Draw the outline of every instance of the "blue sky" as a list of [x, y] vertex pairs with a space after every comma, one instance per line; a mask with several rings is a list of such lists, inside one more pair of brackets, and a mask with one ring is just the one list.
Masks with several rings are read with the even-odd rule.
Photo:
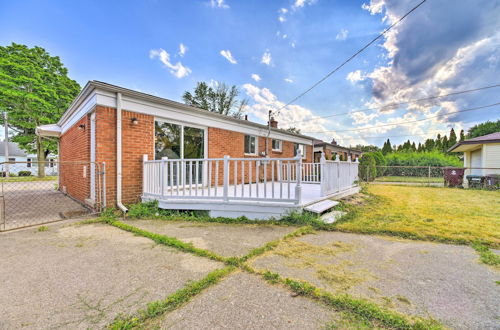
[[[248, 97], [251, 103], [247, 110], [251, 120], [265, 123], [268, 109], [278, 109], [303, 91], [344, 60], [420, 1], [412, 0], [367, 0], [363, 1], [313, 0], [253, 1], [223, 0], [164, 1], [154, 0], [134, 1], [0, 1], [0, 45], [7, 45], [13, 42], [44, 47], [53, 55], [58, 55], [69, 70], [69, 75], [83, 86], [89, 80], [100, 80], [179, 101], [183, 92], [192, 89], [198, 81], [220, 81], [239, 86], [242, 97]], [[382, 145], [388, 135], [395, 144], [409, 138], [418, 142], [449, 130], [466, 128], [478, 122], [500, 118], [499, 106], [435, 118], [449, 112], [500, 102], [499, 94], [500, 88], [442, 99], [431, 104], [415, 103], [399, 109], [386, 109], [319, 119], [315, 118], [398, 102], [500, 83], [500, 0], [429, 0], [378, 43], [372, 46], [314, 90], [281, 111], [277, 119], [281, 127], [297, 126], [306, 134], [329, 140], [333, 138], [346, 145], [361, 143]], [[411, 121], [430, 118], [419, 123], [371, 128], [370, 127]]]

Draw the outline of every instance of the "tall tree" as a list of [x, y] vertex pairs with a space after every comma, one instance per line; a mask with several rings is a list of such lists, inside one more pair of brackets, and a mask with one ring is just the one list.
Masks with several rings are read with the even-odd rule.
[[493, 133], [498, 132], [500, 132], [500, 120], [495, 121], [497, 122], [493, 122], [489, 121], [476, 125], [472, 127], [468, 130], [467, 138], [473, 138]]
[[214, 87], [209, 86], [209, 84], [202, 82], [198, 82], [192, 93], [188, 91], [185, 92], [182, 97], [186, 104], [213, 112], [237, 118], [242, 118], [244, 110], [248, 103], [248, 99], [238, 100], [239, 91], [238, 88], [234, 85], [230, 87], [224, 83], [216, 82]]
[[36, 126], [57, 122], [80, 90], [79, 84], [68, 77], [68, 71], [63, 65], [59, 57], [53, 57], [44, 49], [37, 46], [30, 48], [24, 45], [13, 43], [9, 46], [0, 46], [0, 109], [9, 113], [9, 125], [16, 134], [12, 140], [20, 145], [20, 147], [30, 153], [36, 152], [38, 163], [38, 176], [45, 177], [45, 168], [44, 163], [48, 154], [57, 150], [57, 144], [53, 141], [43, 139], [35, 134]]
[[455, 132], [453, 128], [451, 128], [450, 132], [450, 136], [449, 136], [447, 149], [451, 147], [457, 143], [457, 137]]
[[460, 139], [459, 141], [461, 142], [465, 140], [465, 134], [463, 128], [460, 132]]
[[382, 149], [382, 153], [385, 155], [392, 152], [392, 147], [391, 143], [389, 139], [387, 139], [387, 140], [384, 144]]
[[299, 128], [295, 127], [289, 127], [285, 129], [287, 131], [291, 133], [298, 134], [302, 133], [301, 132], [301, 130]]

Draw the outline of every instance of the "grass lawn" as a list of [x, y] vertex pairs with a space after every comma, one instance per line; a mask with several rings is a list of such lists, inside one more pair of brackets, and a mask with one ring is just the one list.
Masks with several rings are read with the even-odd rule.
[[373, 185], [368, 185], [368, 192], [374, 196], [367, 204], [361, 207], [355, 206], [357, 210], [336, 225], [338, 229], [355, 232], [388, 234], [411, 238], [469, 244], [475, 241], [480, 240], [494, 248], [500, 248], [500, 191], [491, 191], [412, 186]]
[[434, 183], [443, 183], [443, 178], [441, 177], [432, 177], [430, 178], [426, 177], [422, 177], [400, 176], [383, 176], [375, 179], [375, 181], [386, 182], [406, 182], [427, 183], [429, 182]]
[[46, 176], [42, 178], [41, 178], [34, 176], [27, 176], [25, 177], [7, 177], [9, 178], [4, 177], [0, 178], [0, 182], [23, 182], [42, 181], [56, 181], [58, 177], [56, 176]]

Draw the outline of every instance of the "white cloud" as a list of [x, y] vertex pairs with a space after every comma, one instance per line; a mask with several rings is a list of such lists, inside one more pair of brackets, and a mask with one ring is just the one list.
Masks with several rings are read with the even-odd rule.
[[347, 80], [354, 84], [355, 83], [358, 81], [361, 81], [365, 79], [365, 77], [362, 73], [361, 70], [355, 70], [357, 71], [350, 72], [346, 77]]
[[186, 67], [180, 62], [175, 63], [177, 64], [172, 64], [170, 61], [170, 55], [164, 50], [160, 48], [161, 49], [155, 50], [151, 50], [149, 55], [151, 59], [157, 58], [169, 69], [170, 73], [171, 73], [178, 78], [182, 78], [190, 74], [191, 73], [191, 69], [187, 67]]
[[178, 51], [179, 56], [183, 57], [187, 51], [188, 48], [182, 43], [179, 46], [179, 53]]
[[289, 10], [285, 8], [281, 8], [280, 11], [281, 14], [286, 14], [288, 11]]
[[[279, 126], [281, 128], [286, 128], [292, 126], [299, 128], [302, 132], [309, 131], [326, 130], [324, 125], [328, 121], [325, 119], [309, 120], [316, 117], [310, 109], [297, 105], [293, 104], [282, 109], [278, 118]], [[275, 111], [283, 107], [285, 103], [281, 101], [267, 88], [260, 88], [254, 85], [247, 83], [242, 86], [246, 93], [254, 103], [248, 106], [248, 113], [254, 116], [263, 122], [266, 122], [268, 117], [268, 111], [271, 109]], [[331, 140], [331, 134], [325, 135], [317, 134], [315, 135], [328, 140]]]
[[256, 75], [255, 73], [251, 75], [251, 78], [257, 82], [261, 80], [261, 78], [257, 73]]
[[317, 2], [317, 0], [295, 0], [292, 6], [293, 9], [297, 9], [305, 6], [306, 5], [311, 5]]
[[221, 50], [220, 53], [223, 57], [227, 59], [230, 63], [235, 64], [237, 63], [236, 59], [234, 58], [229, 50]]
[[284, 81], [289, 83], [293, 83], [294, 81], [290, 78], [285, 78]]
[[292, 48], [295, 48], [296, 46], [296, 42], [294, 41], [292, 41], [290, 45], [291, 45]]
[[287, 39], [288, 35], [287, 34], [283, 34], [282, 38], [285, 39]]
[[339, 33], [336, 36], [336, 40], [345, 40], [347, 37], [349, 33], [350, 32], [346, 29], [341, 29]]
[[225, 0], [210, 0], [210, 6], [213, 8], [217, 8], [228, 9], [229, 7], [230, 6], [225, 3]]
[[261, 59], [261, 63], [268, 65], [268, 66], [271, 65], [272, 58], [270, 53], [269, 50], [266, 50], [263, 55]]
[[280, 16], [279, 15], [278, 20], [283, 23], [284, 21], [285, 23], [286, 19], [284, 16]]

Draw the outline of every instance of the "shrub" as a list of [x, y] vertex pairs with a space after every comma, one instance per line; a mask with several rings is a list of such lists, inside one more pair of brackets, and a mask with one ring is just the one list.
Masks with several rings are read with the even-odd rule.
[[31, 176], [32, 173], [30, 171], [24, 170], [26, 171], [19, 171], [18, 174], [19, 177], [26, 177]]
[[[430, 152], [407, 152], [391, 153], [386, 155], [387, 167], [384, 175], [397, 176], [428, 176], [428, 168], [411, 168], [411, 166], [416, 166], [447, 167], [445, 166], [461, 167], [462, 164], [458, 157], [453, 155], [447, 155], [439, 151], [434, 150]], [[442, 171], [438, 168], [432, 168], [430, 173], [432, 177], [442, 177]], [[404, 166], [402, 167], [390, 167], [392, 166]]]
[[362, 155], [359, 166], [359, 177], [363, 180], [372, 181], [375, 179], [377, 172], [376, 166], [376, 162], [374, 157], [371, 153], [367, 153]]

